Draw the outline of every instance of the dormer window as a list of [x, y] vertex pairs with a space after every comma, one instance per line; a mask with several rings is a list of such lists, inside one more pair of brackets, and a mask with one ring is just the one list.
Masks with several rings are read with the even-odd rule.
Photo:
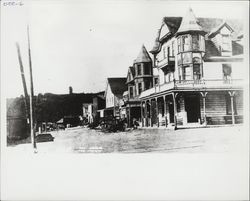
[[222, 35], [222, 51], [231, 51], [231, 48], [230, 41], [231, 43], [229, 35]]

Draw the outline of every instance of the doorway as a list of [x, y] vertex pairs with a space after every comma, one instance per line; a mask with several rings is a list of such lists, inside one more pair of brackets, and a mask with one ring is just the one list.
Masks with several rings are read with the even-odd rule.
[[200, 99], [199, 95], [189, 95], [185, 97], [185, 109], [187, 113], [187, 122], [190, 123], [194, 123], [199, 121], [200, 115]]
[[170, 120], [169, 118], [170, 122], [170, 123], [174, 123], [174, 106], [172, 102], [171, 101], [168, 105], [169, 111]]

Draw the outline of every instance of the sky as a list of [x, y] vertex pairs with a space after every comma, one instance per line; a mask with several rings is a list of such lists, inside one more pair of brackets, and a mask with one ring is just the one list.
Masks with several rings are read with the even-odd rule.
[[23, 89], [15, 42], [20, 44], [28, 90], [30, 86], [29, 77], [27, 31], [27, 25], [29, 24], [30, 30], [31, 52], [33, 69], [34, 89], [35, 95], [46, 92], [60, 94], [65, 94], [69, 92], [69, 86], [73, 86], [73, 93], [80, 93], [97, 92], [105, 90], [107, 77], [126, 77], [128, 68], [133, 62], [139, 53], [143, 43], [148, 51], [152, 48], [157, 32], [162, 22], [163, 16], [184, 16], [190, 6], [197, 17], [208, 17], [229, 18], [246, 19], [248, 6], [248, 2], [232, 1], [222, 2], [224, 1], [174, 1], [115, 0], [47, 0], [41, 1], [37, 0], [29, 1], [16, 0], [14, 5], [10, 5], [11, 0], [1, 2], [1, 79], [2, 93], [7, 97], [16, 97], [23, 94]]

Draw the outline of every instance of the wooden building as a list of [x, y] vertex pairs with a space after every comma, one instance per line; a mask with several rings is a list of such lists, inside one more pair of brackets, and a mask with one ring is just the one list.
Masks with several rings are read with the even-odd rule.
[[243, 48], [242, 43], [243, 35], [241, 33], [243, 28], [241, 22], [237, 20], [227, 20], [212, 18], [196, 18], [192, 10], [193, 9], [189, 9], [185, 17], [164, 17], [156, 38], [154, 48], [150, 51], [153, 55], [153, 65], [155, 81], [153, 87], [142, 92], [140, 96], [142, 111], [141, 113], [143, 126], [168, 126], [181, 127], [204, 126], [210, 124], [234, 124], [243, 122], [243, 83], [244, 67], [242, 63], [243, 59]]
[[14, 141], [16, 140], [20, 140], [28, 137], [30, 132], [26, 113], [25, 112], [25, 108], [24, 97], [21, 96], [20, 98], [15, 98], [7, 99], [7, 138], [8, 142]]
[[98, 122], [100, 118], [100, 111], [104, 109], [105, 108], [105, 104], [104, 91], [102, 92], [100, 92], [93, 95], [93, 99], [91, 103], [83, 103], [83, 115], [84, 121], [85, 119], [87, 123], [91, 123]]
[[123, 95], [124, 103], [123, 107], [126, 112], [126, 116], [129, 128], [131, 126], [134, 118], [137, 121], [141, 122], [141, 102], [139, 98], [140, 94], [144, 91], [153, 87], [153, 77], [152, 60], [147, 51], [144, 45], [143, 45], [140, 52], [137, 57], [134, 61], [133, 66], [132, 66], [128, 68], [127, 79], [126, 83], [127, 85], [127, 91], [125, 91]]
[[120, 105], [123, 103], [121, 103], [123, 100], [123, 93], [127, 90], [126, 83], [126, 78], [124, 77], [117, 77], [113, 78], [107, 78], [106, 90], [105, 91], [104, 98], [105, 96], [106, 107], [104, 111], [104, 116], [112, 116], [110, 117], [120, 118], [121, 116]]

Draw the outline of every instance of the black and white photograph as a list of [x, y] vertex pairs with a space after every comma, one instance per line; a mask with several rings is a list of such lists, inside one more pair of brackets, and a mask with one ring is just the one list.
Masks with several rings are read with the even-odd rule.
[[108, 0], [2, 0], [1, 5], [1, 164], [1, 200], [249, 200], [249, 20], [249, 1], [226, 1]]

